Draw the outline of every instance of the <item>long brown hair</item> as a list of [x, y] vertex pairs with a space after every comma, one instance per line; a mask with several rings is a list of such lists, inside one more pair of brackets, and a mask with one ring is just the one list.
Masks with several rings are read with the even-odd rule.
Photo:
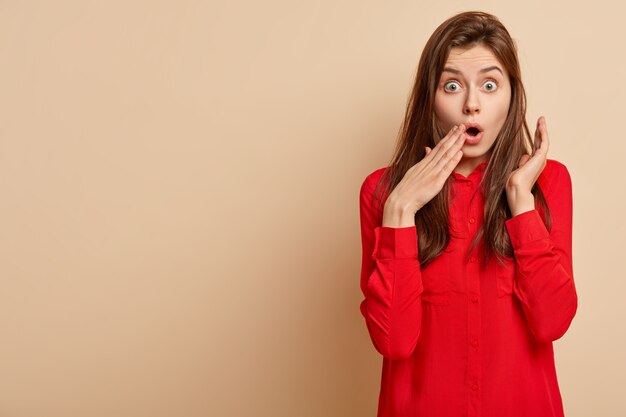
[[[458, 13], [444, 22], [436, 29], [427, 42], [420, 59], [414, 85], [408, 102], [404, 121], [400, 130], [397, 144], [392, 160], [376, 188], [375, 193], [388, 195], [401, 180], [409, 168], [425, 157], [425, 146], [432, 148], [447, 134], [438, 126], [434, 113], [434, 102], [437, 85], [451, 48], [456, 47], [468, 48], [480, 44], [488, 47], [508, 72], [511, 89], [511, 100], [507, 117], [490, 151], [490, 155], [480, 185], [485, 197], [485, 205], [483, 225], [472, 241], [467, 257], [480, 242], [484, 248], [482, 260], [484, 267], [489, 256], [495, 254], [498, 259], [513, 256], [513, 250], [504, 222], [511, 217], [505, 190], [506, 181], [511, 172], [517, 168], [519, 160], [529, 147], [534, 152], [534, 146], [526, 121], [526, 96], [522, 81], [516, 46], [508, 31], [495, 16], [479, 11]], [[448, 246], [450, 239], [448, 219], [448, 207], [450, 196], [450, 178], [448, 178], [440, 192], [416, 213], [415, 220], [418, 238], [420, 264], [425, 266]], [[551, 228], [550, 213], [542, 191], [536, 181], [531, 191], [539, 204], [537, 208], [547, 228]], [[381, 213], [384, 198], [380, 198], [378, 208]]]

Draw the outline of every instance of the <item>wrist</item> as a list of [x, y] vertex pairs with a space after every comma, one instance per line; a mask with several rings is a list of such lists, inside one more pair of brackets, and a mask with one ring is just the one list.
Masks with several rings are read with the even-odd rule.
[[415, 226], [415, 211], [402, 205], [400, 205], [393, 201], [388, 201], [384, 207], [382, 226], [387, 227], [392, 227], [397, 228]]
[[512, 217], [514, 217], [518, 215], [535, 209], [534, 205], [520, 205], [511, 208]]
[[521, 190], [518, 188], [513, 187], [506, 190], [507, 199], [511, 213], [513, 217], [524, 212], [534, 210], [535, 206], [534, 195], [530, 191], [526, 190]]

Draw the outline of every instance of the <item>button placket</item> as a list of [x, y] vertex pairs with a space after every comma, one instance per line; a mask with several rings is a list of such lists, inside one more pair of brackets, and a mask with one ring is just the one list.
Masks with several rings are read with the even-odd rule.
[[[480, 337], [482, 330], [480, 295], [481, 294], [480, 285], [481, 266], [478, 260], [478, 252], [471, 255], [466, 267], [467, 279], [467, 287], [469, 296], [468, 311], [468, 336], [467, 340], [468, 358], [467, 381], [470, 392], [468, 400], [468, 416], [479, 416], [481, 411], [480, 401], [479, 386], [481, 374], [482, 359], [480, 347]], [[471, 240], [476, 233], [479, 226], [479, 220], [477, 215], [481, 205], [481, 198], [476, 193], [475, 185], [472, 181], [468, 181], [470, 195], [466, 215], [465, 224], [468, 231], [468, 236]]]
[[[470, 256], [465, 265], [465, 275], [467, 296], [466, 300], [467, 312], [467, 365], [465, 382], [467, 391], [467, 417], [479, 417], [482, 412], [480, 383], [481, 385], [482, 354], [481, 343], [482, 325], [481, 312], [482, 308], [481, 281], [482, 265], [478, 260], [480, 250]], [[482, 192], [478, 187], [481, 176], [477, 170], [467, 177], [455, 174], [455, 182], [458, 192], [455, 197], [456, 206], [463, 209], [457, 211], [455, 219], [466, 243], [473, 239], [482, 222], [483, 198]]]

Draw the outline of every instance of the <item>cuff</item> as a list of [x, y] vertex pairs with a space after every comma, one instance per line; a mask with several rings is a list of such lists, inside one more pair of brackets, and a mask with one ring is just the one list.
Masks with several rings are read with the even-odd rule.
[[380, 226], [375, 228], [375, 245], [372, 257], [379, 259], [394, 259], [407, 258], [418, 259], [418, 243], [416, 231], [416, 226], [403, 227], [397, 228]]
[[519, 214], [505, 221], [505, 225], [508, 231], [512, 247], [517, 248], [527, 243], [543, 239], [551, 238], [546, 228], [544, 223], [539, 214], [536, 208]]

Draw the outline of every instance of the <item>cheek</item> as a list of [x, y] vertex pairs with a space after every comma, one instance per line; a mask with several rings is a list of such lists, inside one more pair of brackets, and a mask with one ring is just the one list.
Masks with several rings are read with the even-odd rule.
[[446, 100], [440, 97], [436, 97], [434, 103], [434, 109], [435, 115], [438, 120], [444, 123], [452, 121], [453, 117], [452, 118], [453, 112], [453, 106]]
[[503, 95], [501, 101], [499, 104], [500, 113], [499, 111], [500, 118], [501, 118], [503, 122], [504, 120], [508, 114], [511, 100], [511, 94], [510, 89], [509, 89], [506, 94]]
[[492, 122], [499, 126], [503, 124], [508, 114], [510, 103], [510, 97], [505, 96], [498, 100], [493, 102], [489, 109], [487, 113], [491, 115]]

